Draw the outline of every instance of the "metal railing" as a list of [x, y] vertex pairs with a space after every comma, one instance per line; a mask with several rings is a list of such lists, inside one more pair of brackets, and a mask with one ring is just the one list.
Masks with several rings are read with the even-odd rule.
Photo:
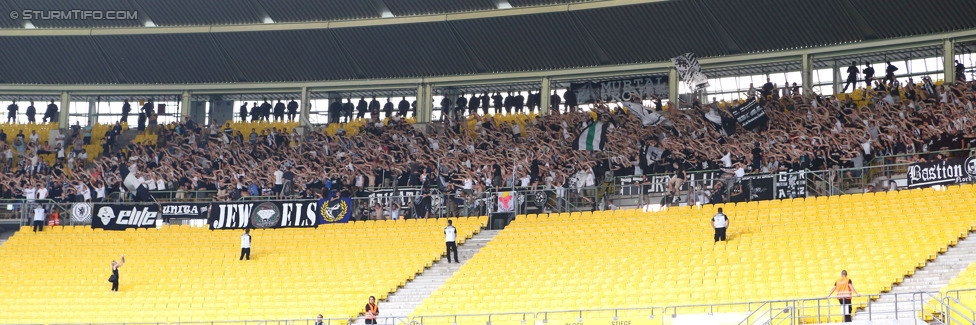
[[[684, 316], [705, 315], [711, 316], [742, 317], [738, 325], [767, 324], [772, 325], [841, 322], [844, 316], [842, 306], [836, 297], [819, 297], [814, 298], [775, 300], [732, 303], [675, 305], [662, 307], [558, 310], [531, 312], [519, 312], [443, 315], [417, 315], [410, 319], [409, 325], [442, 324], [490, 324], [492, 319], [511, 322], [520, 321], [524, 324], [537, 323], [549, 323], [555, 321], [574, 323], [582, 323], [595, 320], [649, 319], [651, 324], [667, 324], [668, 320]], [[852, 313], [869, 320], [906, 318], [905, 314], [912, 314], [911, 319], [921, 319], [926, 315], [941, 316], [958, 309], [943, 303], [943, 297], [937, 292], [917, 292], [913, 293], [891, 294], [894, 298], [893, 310], [877, 310], [872, 308], [872, 304], [880, 298], [882, 294], [865, 295], [854, 297], [853, 302], [854, 308], [860, 305], [866, 305]]]
[[976, 324], [976, 310], [972, 307], [967, 305], [961, 301], [963, 295], [970, 297], [976, 301], [976, 289], [959, 289], [946, 291], [943, 295], [943, 304], [954, 308], [943, 315], [946, 319], [942, 321], [946, 324]]

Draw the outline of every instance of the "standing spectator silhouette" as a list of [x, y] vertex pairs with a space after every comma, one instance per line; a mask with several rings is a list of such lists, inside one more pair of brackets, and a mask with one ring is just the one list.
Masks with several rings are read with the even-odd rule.
[[49, 121], [53, 122], [57, 122], [58, 120], [58, 108], [56, 104], [55, 104], [53, 99], [47, 107], [43, 120], [45, 123]]
[[36, 120], [35, 117], [36, 113], [36, 109], [34, 105], [34, 101], [30, 101], [30, 105], [26, 108], [25, 113], [25, 114], [27, 118], [28, 124], [36, 124]]
[[872, 83], [874, 79], [874, 77], [875, 71], [870, 62], [865, 62], [865, 67], [862, 72], [863, 72], [864, 76], [864, 80], [866, 84], [866, 88], [871, 88]]
[[886, 82], [890, 84], [894, 84], [895, 80], [894, 72], [898, 70], [897, 66], [892, 65], [890, 61], [886, 61], [886, 67], [885, 71], [886, 73], [882, 81], [882, 82]]
[[7, 107], [8, 113], [8, 120], [7, 118], [8, 123], [16, 123], [16, 118], [17, 112], [19, 108], [15, 101], [14, 101]]
[[856, 61], [853, 61], [851, 65], [848, 67], [847, 71], [848, 75], [846, 83], [844, 87], [841, 92], [846, 92], [848, 86], [853, 86], [852, 91], [856, 89], [856, 85], [858, 80], [858, 76], [860, 71], [856, 65]]
[[286, 109], [287, 107], [287, 113], [289, 122], [290, 121], [294, 121], [295, 118], [298, 113], [298, 110], [299, 106], [298, 102], [293, 99], [288, 102]]

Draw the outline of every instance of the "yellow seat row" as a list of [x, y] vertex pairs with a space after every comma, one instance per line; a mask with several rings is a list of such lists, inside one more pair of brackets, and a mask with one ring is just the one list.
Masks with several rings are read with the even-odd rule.
[[[9, 285], [0, 287], [0, 323], [143, 322], [210, 321], [244, 319], [293, 319], [312, 318], [318, 314], [336, 318], [356, 318], [370, 294], [382, 300], [443, 256], [443, 234], [444, 220], [424, 221], [381, 221], [321, 226], [317, 228], [252, 230], [251, 261], [239, 261], [241, 231], [211, 230], [181, 226], [111, 232], [82, 227], [50, 227], [38, 234], [23, 228], [0, 247], [0, 264], [10, 268], [0, 274], [0, 280]], [[487, 224], [487, 217], [453, 218], [459, 238], [469, 238]], [[110, 292], [110, 262], [124, 254], [127, 262], [120, 270], [120, 292]], [[53, 313], [50, 306], [68, 306]]]
[[[642, 307], [724, 303], [820, 297], [828, 292], [842, 269], [849, 272], [860, 294], [875, 294], [887, 290], [966, 235], [976, 224], [976, 220], [966, 217], [969, 204], [962, 203], [975, 194], [973, 186], [954, 186], [940, 192], [929, 189], [841, 196], [683, 207], [653, 213], [636, 210], [528, 215], [517, 218], [414, 311], [413, 316], [451, 314]], [[720, 206], [731, 220], [728, 242], [714, 243], [710, 220]]]

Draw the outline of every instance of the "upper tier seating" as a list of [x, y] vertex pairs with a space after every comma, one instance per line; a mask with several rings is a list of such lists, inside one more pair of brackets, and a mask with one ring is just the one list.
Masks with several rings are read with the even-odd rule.
[[[211, 230], [181, 226], [167, 226], [160, 229], [118, 232], [95, 230], [85, 227], [51, 227], [40, 233], [32, 233], [28, 227], [19, 232], [0, 248], [0, 265], [6, 266], [0, 277], [0, 323], [156, 322], [287, 319], [313, 318], [320, 313], [327, 317], [348, 319], [358, 316], [370, 295], [382, 299], [441, 257], [444, 252], [443, 231], [446, 220], [371, 221], [323, 226], [317, 228], [252, 230], [252, 260], [238, 261], [241, 231]], [[487, 217], [454, 218], [459, 240], [469, 239], [487, 223]], [[110, 262], [117, 259], [125, 253], [126, 263], [120, 270], [120, 292], [111, 292], [107, 278], [111, 275]]]

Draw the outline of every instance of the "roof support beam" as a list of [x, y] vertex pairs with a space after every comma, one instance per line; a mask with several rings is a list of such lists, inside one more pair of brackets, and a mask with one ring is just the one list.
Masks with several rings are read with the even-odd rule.
[[[0, 94], [56, 94], [66, 91], [74, 95], [121, 95], [180, 94], [185, 90], [190, 90], [195, 94], [294, 93], [305, 87], [317, 91], [338, 91], [404, 88], [412, 89], [424, 83], [437, 87], [524, 82], [536, 82], [543, 77], [549, 77], [552, 81], [643, 74], [665, 74], [672, 66], [671, 61], [660, 62], [542, 71], [495, 73], [419, 78], [337, 80], [313, 82], [224, 83], [206, 84], [86, 84], [68, 85], [0, 84]], [[950, 33], [926, 35], [905, 38], [846, 44], [807, 49], [703, 58], [698, 59], [704, 68], [718, 68], [801, 60], [803, 55], [819, 59], [837, 56], [923, 46], [944, 45], [946, 40], [961, 41], [976, 39], [976, 29]]]
[[812, 75], [813, 69], [813, 59], [808, 53], [804, 53], [801, 57], [801, 81], [803, 90], [802, 94], [808, 94], [812, 91], [813, 83], [813, 79]]
[[[515, 8], [502, 10], [492, 10], [458, 13], [400, 17], [318, 22], [259, 24], [194, 26], [162, 27], [147, 28], [141, 27], [119, 28], [76, 28], [54, 29], [0, 29], [0, 36], [36, 36], [69, 35], [136, 35], [141, 34], [219, 32], [237, 32], [341, 28], [435, 22], [515, 16], [544, 13], [565, 12], [667, 1], [670, 0], [605, 0], [580, 3]], [[385, 6], [381, 0], [373, 2]]]
[[944, 67], [943, 71], [944, 73], [943, 80], [947, 82], [955, 80], [955, 76], [954, 72], [955, 68], [954, 60], [955, 54], [955, 42], [951, 39], [945, 39], [943, 42], [943, 51], [944, 61], [943, 59]]

